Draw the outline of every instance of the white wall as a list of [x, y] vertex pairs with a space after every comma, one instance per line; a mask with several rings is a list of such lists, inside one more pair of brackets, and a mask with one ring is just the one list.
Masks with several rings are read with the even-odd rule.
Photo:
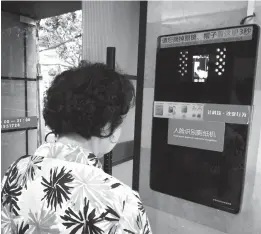
[[[129, 112], [125, 118], [122, 124], [122, 134], [119, 140], [119, 144], [121, 142], [133, 141], [134, 139], [134, 132], [135, 114], [135, 106], [132, 108], [131, 108]], [[136, 82], [134, 79], [132, 82], [136, 91]]]
[[[153, 2], [149, 1], [148, 8], [146, 46], [145, 73], [143, 105], [141, 154], [140, 175], [140, 193], [143, 201], [147, 209], [154, 234], [161, 233], [167, 234], [171, 233], [184, 234], [219, 234], [223, 233], [230, 234], [257, 234], [261, 233], [261, 221], [260, 223], [261, 212], [261, 152], [258, 153], [259, 138], [260, 134], [261, 100], [261, 46], [259, 46], [259, 57], [254, 102], [254, 113], [249, 145], [246, 172], [245, 188], [242, 209], [239, 215], [234, 215], [221, 211], [156, 192], [151, 190], [149, 183], [150, 161], [151, 137], [152, 115], [154, 89], [157, 37], [161, 35], [200, 30], [222, 27], [239, 25], [241, 19], [245, 17], [247, 12], [247, 1], [224, 2], [212, 1], [207, 2], [192, 1]], [[256, 23], [261, 24], [261, 6], [260, 1], [255, 11], [257, 15]]]
[[[136, 75], [137, 71], [138, 47], [139, 19], [139, 2], [125, 1], [127, 2], [117, 1], [83, 1], [82, 5], [83, 17], [83, 58], [92, 62], [101, 62], [106, 63], [106, 47], [116, 47], [116, 65], [120, 70], [129, 75]], [[131, 109], [123, 123], [122, 135], [119, 142], [133, 141], [134, 137], [135, 108]], [[136, 86], [136, 82], [134, 81], [134, 85]]]
[[139, 12], [139, 2], [105, 1], [84, 1], [82, 9], [83, 11], [83, 58], [92, 61], [106, 62], [106, 48], [111, 46], [116, 48], [116, 63], [122, 71], [130, 75], [136, 75], [137, 69], [138, 43]]

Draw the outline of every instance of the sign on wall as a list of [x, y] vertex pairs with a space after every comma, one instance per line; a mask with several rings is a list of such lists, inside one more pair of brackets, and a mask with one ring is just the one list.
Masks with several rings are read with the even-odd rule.
[[225, 123], [242, 124], [248, 124], [251, 117], [251, 106], [235, 105], [209, 104], [195, 103], [167, 102], [162, 102], [156, 101], [154, 104], [154, 117], [169, 119], [168, 124], [168, 144], [215, 151], [222, 152], [224, 147]]
[[222, 152], [224, 147], [225, 123], [217, 122], [193, 121], [184, 120], [180, 119], [169, 119], [168, 134], [168, 144], [173, 145], [177, 145], [187, 147], [202, 149], [215, 151]]
[[14, 118], [2, 119], [1, 122], [1, 129], [2, 131], [9, 130], [25, 129], [28, 128], [36, 128], [38, 123], [38, 119], [37, 116], [34, 116], [30, 117], [22, 117]]
[[176, 35], [166, 36], [162, 37], [160, 43], [160, 48], [177, 47], [183, 46], [187, 46], [201, 44], [210, 44], [215, 43], [230, 42], [237, 41], [252, 40], [253, 34], [253, 26], [248, 26], [244, 27], [232, 28], [216, 30], [201, 32], [189, 33]]

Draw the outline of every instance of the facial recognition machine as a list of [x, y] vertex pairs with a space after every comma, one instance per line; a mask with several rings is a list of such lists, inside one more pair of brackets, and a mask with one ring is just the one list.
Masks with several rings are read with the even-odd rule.
[[151, 164], [150, 185], [152, 189], [159, 192], [215, 208], [232, 213], [238, 213], [240, 209], [243, 190], [248, 141], [248, 135], [250, 131], [251, 115], [253, 107], [253, 95], [259, 35], [259, 27], [255, 25], [245, 25], [243, 26], [233, 27], [171, 35], [166, 35], [158, 37], [158, 44], [156, 64], [154, 107], [152, 131]]

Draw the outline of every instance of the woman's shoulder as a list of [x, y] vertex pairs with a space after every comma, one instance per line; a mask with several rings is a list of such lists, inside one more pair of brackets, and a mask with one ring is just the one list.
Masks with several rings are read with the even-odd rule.
[[[139, 205], [142, 209], [142, 203], [139, 194], [131, 189], [130, 187], [118, 179], [104, 172], [103, 169], [88, 165], [81, 164], [73, 162], [68, 162], [61, 160], [46, 158], [44, 163], [45, 171], [47, 172], [53, 170], [55, 170], [58, 175], [59, 172], [62, 177], [61, 173], [65, 175], [63, 178], [67, 178], [70, 179], [66, 186], [71, 187], [72, 195], [68, 195], [72, 201], [79, 199], [76, 197], [88, 197], [91, 201], [92, 204], [102, 204], [102, 208], [109, 207], [118, 211], [119, 207], [126, 206], [130, 211], [137, 212]], [[50, 173], [45, 173], [44, 178], [49, 178]]]
[[127, 185], [115, 177], [104, 172], [102, 168], [93, 165], [89, 165], [71, 161], [67, 161], [55, 158], [49, 158], [38, 156], [34, 156], [31, 160], [33, 162], [37, 162], [42, 171], [42, 176], [47, 176], [53, 171], [59, 172], [66, 173], [71, 175], [72, 179], [71, 183], [74, 185], [78, 185], [80, 183], [83, 185], [87, 185], [90, 187], [94, 187], [97, 189], [104, 190], [103, 192], [113, 193], [118, 194], [122, 196], [126, 196], [131, 197], [129, 196], [139, 197], [138, 193], [134, 191]]

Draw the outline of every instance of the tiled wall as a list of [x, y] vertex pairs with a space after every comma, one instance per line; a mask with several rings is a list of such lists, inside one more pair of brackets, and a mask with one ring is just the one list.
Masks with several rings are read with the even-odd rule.
[[[140, 194], [147, 209], [150, 219], [152, 227], [154, 233], [201, 234], [257, 234], [261, 233], [261, 222], [259, 222], [261, 215], [261, 154], [258, 155], [258, 149], [260, 132], [261, 102], [261, 57], [261, 45], [259, 48], [259, 56], [254, 105], [254, 114], [249, 146], [245, 187], [242, 209], [239, 215], [234, 215], [194, 203], [159, 193], [150, 189], [149, 180], [150, 163], [151, 135], [152, 117], [154, 90], [155, 67], [157, 38], [160, 35], [214, 28], [239, 25], [240, 20], [245, 17], [247, 12], [247, 1], [227, 2], [212, 2], [188, 1], [180, 2], [150, 2], [148, 4], [148, 11], [146, 45], [145, 74], [143, 104], [142, 129], [142, 141], [140, 171]], [[255, 12], [261, 14], [261, 7], [259, 2]], [[261, 19], [259, 15], [256, 19], [256, 23], [261, 23]]]

